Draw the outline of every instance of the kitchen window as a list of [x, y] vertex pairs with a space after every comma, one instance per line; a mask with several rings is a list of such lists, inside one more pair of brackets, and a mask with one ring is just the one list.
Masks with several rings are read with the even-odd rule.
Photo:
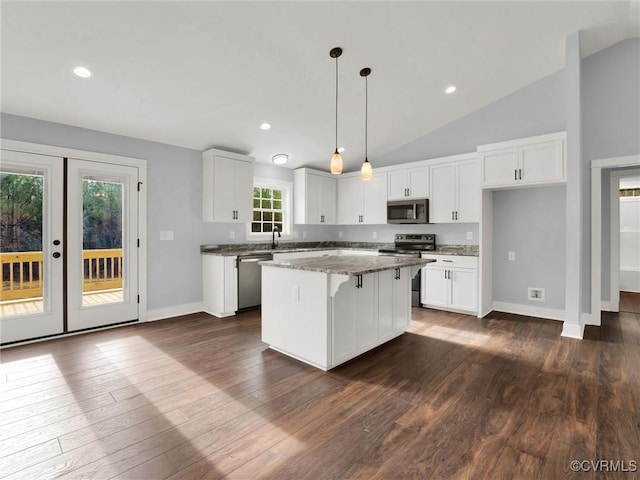
[[248, 227], [247, 238], [252, 238], [257, 239], [271, 237], [274, 228], [277, 227], [283, 236], [289, 236], [291, 232], [291, 199], [292, 183], [268, 179], [254, 179], [252, 220]]

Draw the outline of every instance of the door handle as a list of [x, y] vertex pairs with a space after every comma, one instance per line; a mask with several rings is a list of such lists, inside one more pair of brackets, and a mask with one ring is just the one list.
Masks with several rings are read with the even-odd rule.
[[52, 258], [58, 258], [62, 255], [61, 254], [60, 252], [53, 252], [52, 256], [54, 257]]

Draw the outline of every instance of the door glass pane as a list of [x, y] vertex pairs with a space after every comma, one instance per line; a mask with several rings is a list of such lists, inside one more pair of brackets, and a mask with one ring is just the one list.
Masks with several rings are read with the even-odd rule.
[[84, 176], [83, 181], [83, 219], [82, 223], [83, 241], [83, 299], [82, 303], [83, 307], [123, 301], [123, 267], [124, 263], [123, 236], [123, 219], [124, 183], [117, 181], [107, 181]]
[[43, 290], [44, 275], [43, 268], [43, 193], [44, 175], [36, 172], [23, 173], [4, 171], [0, 173], [0, 253], [2, 269], [2, 289], [0, 293], [0, 317], [44, 313]]

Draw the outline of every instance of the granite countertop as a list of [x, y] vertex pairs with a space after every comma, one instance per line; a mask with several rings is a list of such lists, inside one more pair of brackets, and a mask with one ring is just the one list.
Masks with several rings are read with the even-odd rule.
[[479, 245], [438, 245], [435, 251], [429, 253], [440, 255], [448, 255], [471, 256], [479, 256]]
[[[201, 245], [201, 254], [224, 256], [237, 256], [242, 254], [264, 252], [281, 253], [315, 251], [330, 250], [347, 250], [351, 249], [356, 250], [367, 250], [376, 251], [380, 249], [387, 249], [395, 247], [393, 243], [368, 242], [343, 242], [328, 241], [324, 242], [290, 242], [282, 243], [273, 250], [270, 243], [233, 244], [219, 245]], [[479, 249], [478, 245], [438, 245], [436, 250], [430, 253], [441, 255], [479, 256]]]
[[422, 267], [436, 260], [432, 260], [410, 257], [376, 256], [343, 255], [341, 256], [331, 256], [284, 260], [280, 261], [271, 261], [259, 262], [264, 266], [276, 267], [318, 272], [330, 274], [355, 275], [362, 275], [391, 269], [416, 266]]
[[290, 242], [282, 243], [275, 248], [271, 248], [271, 243], [234, 244], [222, 245], [201, 245], [201, 254], [225, 256], [235, 256], [250, 253], [262, 252], [281, 253], [347, 249], [376, 251], [382, 248], [388, 248], [393, 247], [393, 244], [375, 242], [341, 242], [327, 241], [325, 242]]

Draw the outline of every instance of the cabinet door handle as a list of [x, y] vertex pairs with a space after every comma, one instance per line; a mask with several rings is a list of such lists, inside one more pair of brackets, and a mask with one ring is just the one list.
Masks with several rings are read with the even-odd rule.
[[362, 288], [363, 284], [362, 277], [362, 275], [356, 275], [356, 288]]
[[517, 169], [514, 169], [514, 180], [516, 180], [516, 182], [518, 178], [517, 177]]
[[407, 188], [407, 196], [409, 197], [411, 195], [410, 190], [410, 188]]
[[321, 223], [324, 223], [324, 215], [321, 215], [320, 220]]
[[395, 270], [395, 274], [394, 279], [399, 280], [401, 279], [401, 273], [400, 268], [396, 268]]
[[445, 259], [441, 261], [444, 261], [442, 262], [453, 263], [453, 260], [449, 260]]
[[458, 213], [459, 212], [455, 211], [455, 220], [458, 220]]
[[455, 220], [454, 213], [454, 211], [450, 212], [452, 213], [451, 218], [452, 216], [452, 220]]
[[520, 169], [518, 170], [519, 174], [519, 180], [522, 180], [522, 169]]

